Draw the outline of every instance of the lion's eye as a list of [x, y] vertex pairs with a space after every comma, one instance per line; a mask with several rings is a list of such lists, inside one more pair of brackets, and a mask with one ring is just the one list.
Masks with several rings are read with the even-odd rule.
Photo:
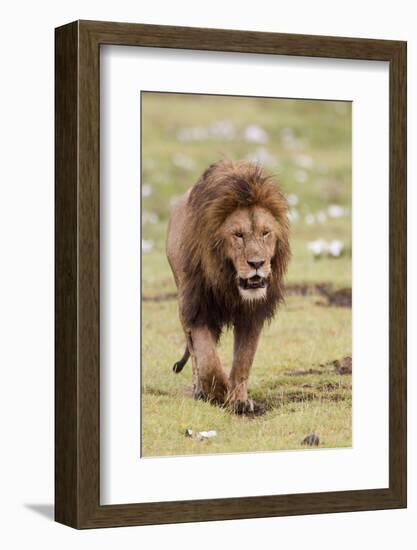
[[263, 231], [262, 236], [263, 234], [263, 236], [265, 239], [268, 235], [269, 237], [270, 231]]
[[234, 236], [240, 239], [244, 238], [243, 237], [243, 234], [240, 232], [236, 232], [235, 231]]

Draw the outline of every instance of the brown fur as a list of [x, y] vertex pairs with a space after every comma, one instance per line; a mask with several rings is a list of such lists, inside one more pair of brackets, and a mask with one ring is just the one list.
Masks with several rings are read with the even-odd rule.
[[[288, 238], [289, 234], [286, 200], [273, 180], [258, 166], [246, 161], [221, 161], [212, 165], [206, 170], [192, 189], [181, 198], [171, 214], [167, 238], [167, 254], [179, 292], [179, 311], [187, 342], [185, 355], [174, 367], [175, 372], [180, 372], [187, 361], [189, 350], [193, 364], [193, 381], [195, 395], [234, 402], [236, 412], [254, 411], [253, 404], [247, 398], [247, 382], [263, 324], [272, 317], [283, 298], [283, 277], [286, 271], [290, 255]], [[229, 377], [225, 374], [216, 350], [216, 344], [225, 325], [234, 327], [234, 359]], [[261, 270], [267, 283], [261, 298], [255, 300], [238, 286], [238, 277], [246, 281], [254, 273], [253, 262], [263, 260]], [[235, 232], [234, 225], [248, 227], [244, 237]]]
[[[208, 326], [218, 338], [224, 326], [250, 322], [257, 325], [272, 317], [283, 298], [283, 276], [286, 271], [290, 254], [288, 238], [287, 202], [272, 178], [266, 175], [259, 166], [245, 161], [237, 162], [223, 161], [212, 165], [206, 170], [192, 190], [188, 200], [189, 212], [185, 225], [182, 250], [185, 275], [184, 318], [186, 326]], [[278, 235], [274, 257], [271, 262], [272, 274], [267, 293], [267, 299], [249, 303], [240, 300], [235, 280], [235, 271], [231, 262], [224, 258], [223, 244], [218, 235], [219, 229], [228, 216], [238, 208], [259, 206], [269, 211], [279, 223], [281, 230]]]

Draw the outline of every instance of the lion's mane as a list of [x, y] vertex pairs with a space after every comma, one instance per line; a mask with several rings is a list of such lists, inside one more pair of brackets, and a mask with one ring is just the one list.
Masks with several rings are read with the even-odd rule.
[[[286, 271], [290, 255], [288, 217], [288, 209], [286, 199], [270, 176], [266, 175], [260, 166], [246, 161], [220, 161], [212, 165], [205, 171], [192, 189], [188, 201], [188, 212], [182, 244], [182, 252], [185, 277], [183, 288], [183, 316], [186, 327], [207, 326], [218, 339], [223, 327], [234, 324], [253, 326], [261, 324], [266, 320], [271, 319], [283, 297], [283, 277]], [[224, 255], [223, 243], [219, 237], [219, 229], [228, 216], [238, 208], [258, 206], [270, 211], [279, 224], [280, 229], [277, 239], [275, 253], [271, 261], [271, 274], [268, 285], [266, 299], [252, 302], [245, 302], [240, 299], [235, 272], [232, 264]]]

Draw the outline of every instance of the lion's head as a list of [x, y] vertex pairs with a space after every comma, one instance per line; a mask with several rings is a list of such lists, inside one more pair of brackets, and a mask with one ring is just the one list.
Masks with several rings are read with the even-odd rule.
[[188, 201], [189, 211], [183, 243], [184, 263], [188, 280], [189, 295], [187, 299], [190, 303], [188, 323], [194, 324], [201, 319], [201, 323], [221, 326], [248, 316], [260, 320], [271, 317], [283, 295], [282, 281], [289, 259], [287, 202], [277, 185], [258, 165], [245, 161], [220, 161], [207, 169], [192, 190]]
[[257, 300], [266, 298], [268, 285], [271, 277], [271, 261], [275, 254], [276, 246], [279, 237], [280, 227], [278, 222], [268, 210], [260, 206], [238, 207], [234, 212], [229, 214], [217, 233], [224, 246], [223, 254], [233, 264], [236, 276], [236, 280], [241, 298], [245, 300]]

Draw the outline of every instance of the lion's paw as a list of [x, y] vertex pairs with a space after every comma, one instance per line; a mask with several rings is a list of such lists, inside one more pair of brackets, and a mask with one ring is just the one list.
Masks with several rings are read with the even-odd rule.
[[201, 400], [206, 401], [208, 400], [208, 396], [207, 395], [203, 390], [194, 388], [193, 393], [193, 398], [196, 400]]
[[247, 416], [259, 416], [265, 414], [266, 410], [264, 403], [257, 402], [249, 399], [245, 401], [237, 400], [232, 404], [233, 412], [238, 415]]

